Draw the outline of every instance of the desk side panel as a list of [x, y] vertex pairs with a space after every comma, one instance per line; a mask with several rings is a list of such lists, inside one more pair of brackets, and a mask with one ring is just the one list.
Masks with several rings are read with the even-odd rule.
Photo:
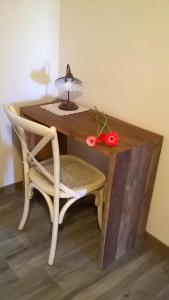
[[105, 205], [103, 229], [102, 228], [101, 263], [102, 267], [105, 267], [112, 263], [113, 261], [126, 254], [132, 249], [142, 242], [144, 238], [147, 220], [156, 173], [161, 148], [162, 140], [161, 143], [156, 145], [148, 144], [137, 147], [125, 152], [117, 154], [115, 160], [111, 159], [110, 162], [108, 176], [108, 184]]

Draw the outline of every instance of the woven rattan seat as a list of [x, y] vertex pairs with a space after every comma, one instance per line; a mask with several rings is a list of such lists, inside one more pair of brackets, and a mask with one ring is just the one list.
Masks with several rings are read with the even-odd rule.
[[[28, 217], [30, 202], [32, 198], [33, 190], [36, 189], [42, 194], [47, 203], [49, 209], [52, 226], [52, 236], [51, 245], [48, 264], [52, 265], [54, 261], [58, 232], [58, 225], [62, 223], [65, 213], [72, 204], [89, 193], [95, 195], [95, 202], [97, 205], [99, 226], [102, 227], [102, 224], [103, 190], [104, 192], [105, 175], [94, 166], [77, 157], [70, 155], [59, 155], [59, 146], [56, 128], [52, 127], [50, 128], [26, 119], [19, 116], [14, 106], [10, 105], [4, 109], [13, 126], [14, 130], [21, 142], [23, 157], [24, 174], [25, 194], [25, 200], [22, 218], [19, 226], [19, 230], [23, 229]], [[53, 159], [38, 162], [35, 157], [42, 148], [50, 142], [52, 146]], [[30, 153], [28, 149], [27, 141], [25, 133], [28, 132], [41, 136], [41, 139]], [[59, 202], [60, 198], [66, 198], [67, 200], [60, 210], [59, 207]]]
[[[76, 193], [77, 192], [83, 190], [85, 194], [89, 193], [95, 186], [98, 189], [103, 186], [105, 180], [105, 176], [98, 169], [81, 159], [71, 155], [60, 155], [60, 182], [66, 187], [70, 189]], [[36, 166], [30, 168], [29, 173], [30, 178], [32, 182], [36, 183], [48, 193], [53, 196], [54, 194], [54, 187], [52, 183], [40, 172]], [[54, 173], [53, 164], [53, 160], [49, 160], [42, 162], [46, 169], [53, 177]]]

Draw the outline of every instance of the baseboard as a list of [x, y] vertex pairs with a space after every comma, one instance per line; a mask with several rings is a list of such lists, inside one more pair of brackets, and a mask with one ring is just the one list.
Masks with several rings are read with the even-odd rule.
[[159, 249], [164, 252], [168, 254], [169, 254], [169, 246], [168, 246], [149, 233], [147, 231], [146, 234], [146, 239], [148, 243], [152, 246], [157, 249]]
[[12, 194], [17, 191], [23, 187], [23, 181], [18, 181], [20, 182], [17, 182], [13, 184], [8, 185], [0, 188], [0, 198], [8, 196]]

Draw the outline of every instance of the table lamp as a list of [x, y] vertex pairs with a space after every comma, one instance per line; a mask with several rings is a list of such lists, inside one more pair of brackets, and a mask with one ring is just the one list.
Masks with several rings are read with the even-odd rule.
[[56, 85], [58, 89], [68, 93], [68, 97], [66, 101], [64, 99], [62, 102], [58, 107], [63, 110], [69, 110], [67, 111], [76, 110], [78, 109], [78, 107], [74, 102], [70, 101], [70, 92], [78, 91], [80, 88], [82, 84], [82, 83], [79, 79], [75, 78], [71, 72], [70, 67], [70, 66], [68, 63], [66, 70], [66, 75], [63, 77], [59, 78], [55, 81], [55, 85]]

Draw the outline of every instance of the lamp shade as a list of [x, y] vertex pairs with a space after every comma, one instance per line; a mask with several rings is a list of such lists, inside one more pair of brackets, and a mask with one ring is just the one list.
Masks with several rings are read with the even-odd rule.
[[67, 103], [62, 103], [59, 107], [60, 109], [69, 110], [74, 110], [78, 108], [78, 106], [73, 102], [69, 100], [69, 94], [70, 92], [74, 92], [80, 90], [80, 89], [82, 85], [82, 81], [81, 81], [73, 76], [70, 69], [70, 65], [68, 63], [66, 70], [66, 75], [63, 77], [59, 77], [61, 78], [56, 79], [55, 84], [58, 89], [63, 92], [67, 92], [68, 94], [68, 96]]
[[63, 77], [58, 78], [55, 82], [56, 87], [60, 90], [62, 91], [73, 92], [79, 90], [82, 84], [82, 83], [79, 79], [75, 78], [71, 72], [70, 67], [70, 66], [68, 63], [66, 70], [66, 75]]

